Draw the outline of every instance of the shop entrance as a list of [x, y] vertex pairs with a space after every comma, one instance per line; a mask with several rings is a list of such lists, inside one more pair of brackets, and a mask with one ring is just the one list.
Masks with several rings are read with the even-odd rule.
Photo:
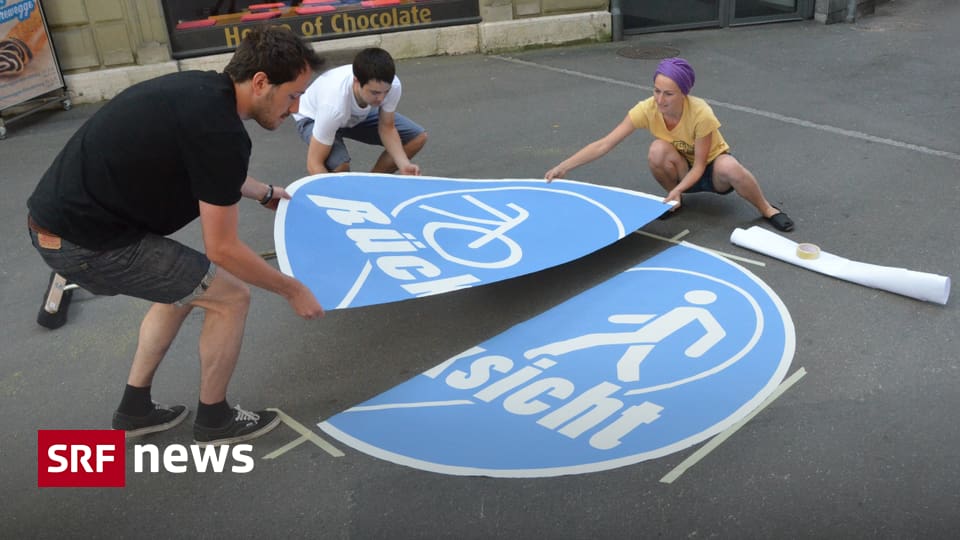
[[812, 17], [814, 0], [621, 0], [624, 34], [634, 34], [709, 27], [720, 27], [804, 19]]

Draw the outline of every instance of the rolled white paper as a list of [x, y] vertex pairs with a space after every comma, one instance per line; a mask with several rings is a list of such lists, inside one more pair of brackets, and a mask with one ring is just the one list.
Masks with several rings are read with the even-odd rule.
[[901, 268], [882, 266], [854, 261], [822, 251], [817, 259], [802, 259], [797, 254], [797, 243], [773, 232], [758, 226], [754, 226], [749, 229], [735, 229], [731, 236], [730, 241], [735, 244], [810, 270], [863, 285], [892, 292], [917, 299], [946, 305], [949, 296], [951, 281], [949, 277]]

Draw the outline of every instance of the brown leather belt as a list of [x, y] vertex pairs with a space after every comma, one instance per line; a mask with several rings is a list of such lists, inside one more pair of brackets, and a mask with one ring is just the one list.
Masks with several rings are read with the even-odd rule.
[[40, 226], [33, 220], [32, 216], [28, 212], [27, 221], [29, 229], [37, 233], [38, 244], [44, 249], [59, 250], [62, 246], [62, 241], [59, 236]]
[[27, 222], [29, 229], [37, 233], [52, 237], [59, 237], [58, 235], [42, 227], [36, 223], [29, 213], [27, 217]]

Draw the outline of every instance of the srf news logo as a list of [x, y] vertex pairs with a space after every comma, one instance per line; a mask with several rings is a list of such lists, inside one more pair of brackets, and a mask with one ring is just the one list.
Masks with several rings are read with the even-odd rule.
[[[126, 455], [125, 432], [120, 430], [38, 430], [38, 487], [125, 487], [126, 475]], [[148, 472], [156, 473], [162, 470], [173, 473], [186, 473], [191, 463], [197, 472], [224, 472], [229, 457], [233, 462], [229, 470], [234, 473], [249, 473], [254, 467], [254, 459], [247, 454], [253, 450], [250, 444], [211, 446], [201, 447], [197, 445], [187, 446], [176, 444], [166, 446], [162, 451], [154, 444], [136, 444], [134, 448], [134, 469], [135, 473]]]

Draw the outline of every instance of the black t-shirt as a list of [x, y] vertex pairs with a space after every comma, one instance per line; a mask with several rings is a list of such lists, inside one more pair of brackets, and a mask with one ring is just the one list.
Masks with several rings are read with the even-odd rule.
[[76, 244], [94, 250], [112, 249], [133, 243], [149, 232], [166, 236], [178, 230], [199, 216], [199, 201], [222, 206], [236, 204], [241, 197], [240, 189], [246, 177], [252, 144], [238, 113], [234, 86], [228, 75], [211, 72], [191, 71], [167, 75], [131, 86], [104, 105], [74, 134], [43, 176], [27, 203], [31, 216], [42, 226]]

